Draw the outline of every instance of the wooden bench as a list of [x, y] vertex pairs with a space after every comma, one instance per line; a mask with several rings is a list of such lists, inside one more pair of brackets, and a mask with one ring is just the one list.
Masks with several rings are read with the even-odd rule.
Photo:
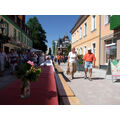
[[81, 104], [79, 100], [75, 95], [65, 80], [62, 74], [60, 73], [56, 74], [58, 75], [58, 78], [56, 80], [57, 87], [60, 101], [61, 101], [61, 104], [66, 105], [81, 105]]

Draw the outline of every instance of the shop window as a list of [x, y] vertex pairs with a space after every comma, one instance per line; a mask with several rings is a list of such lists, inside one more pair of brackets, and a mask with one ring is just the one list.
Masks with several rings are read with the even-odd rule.
[[[105, 43], [106, 44], [106, 47], [105, 50], [107, 51], [105, 52], [105, 63], [108, 63], [108, 61], [110, 58], [112, 60], [116, 59], [117, 56], [117, 46], [116, 43], [115, 44], [113, 40], [111, 40], [111, 42], [110, 42], [110, 40], [109, 40], [110, 44], [107, 44], [107, 41]], [[111, 43], [112, 42], [112, 43]]]

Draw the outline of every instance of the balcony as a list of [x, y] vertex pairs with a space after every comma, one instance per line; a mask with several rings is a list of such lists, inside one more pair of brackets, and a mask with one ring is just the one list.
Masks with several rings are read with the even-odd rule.
[[112, 15], [110, 18], [110, 30], [116, 30], [120, 28], [120, 15]]

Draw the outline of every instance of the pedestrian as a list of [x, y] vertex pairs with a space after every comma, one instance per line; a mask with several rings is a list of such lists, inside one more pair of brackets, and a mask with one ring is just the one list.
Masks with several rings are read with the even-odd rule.
[[76, 65], [77, 55], [75, 51], [75, 48], [72, 48], [72, 51], [69, 53], [68, 58], [68, 66], [70, 71], [71, 79], [71, 81], [74, 77], [74, 73], [76, 72]]
[[39, 55], [39, 64], [40, 66], [43, 62], [44, 63], [45, 60], [43, 54], [41, 52]]
[[89, 79], [91, 82], [92, 78], [91, 80], [92, 74], [92, 68], [96, 67], [95, 66], [95, 59], [96, 61], [95, 55], [91, 52], [91, 48], [88, 48], [88, 53], [84, 55], [83, 60], [83, 65], [85, 69], [85, 74], [84, 78], [87, 79], [87, 72], [89, 69]]
[[20, 55], [20, 64], [22, 64], [26, 62], [27, 62], [27, 55], [25, 51], [23, 50], [21, 54]]
[[19, 57], [17, 53], [16, 53], [14, 49], [11, 49], [10, 55], [9, 55], [10, 69], [11, 74], [14, 74], [18, 65], [19, 61]]
[[1, 46], [0, 49], [0, 73], [2, 76], [5, 69], [5, 67], [6, 55], [4, 51], [3, 53], [3, 48]]
[[57, 56], [58, 65], [60, 65], [61, 61], [61, 57], [59, 53]]

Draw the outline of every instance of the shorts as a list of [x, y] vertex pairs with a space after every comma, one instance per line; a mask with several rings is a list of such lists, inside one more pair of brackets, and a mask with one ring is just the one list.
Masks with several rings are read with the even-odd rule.
[[87, 68], [88, 69], [92, 69], [93, 67], [93, 66], [92, 62], [89, 62], [85, 61], [85, 67], [84, 65], [85, 69]]

